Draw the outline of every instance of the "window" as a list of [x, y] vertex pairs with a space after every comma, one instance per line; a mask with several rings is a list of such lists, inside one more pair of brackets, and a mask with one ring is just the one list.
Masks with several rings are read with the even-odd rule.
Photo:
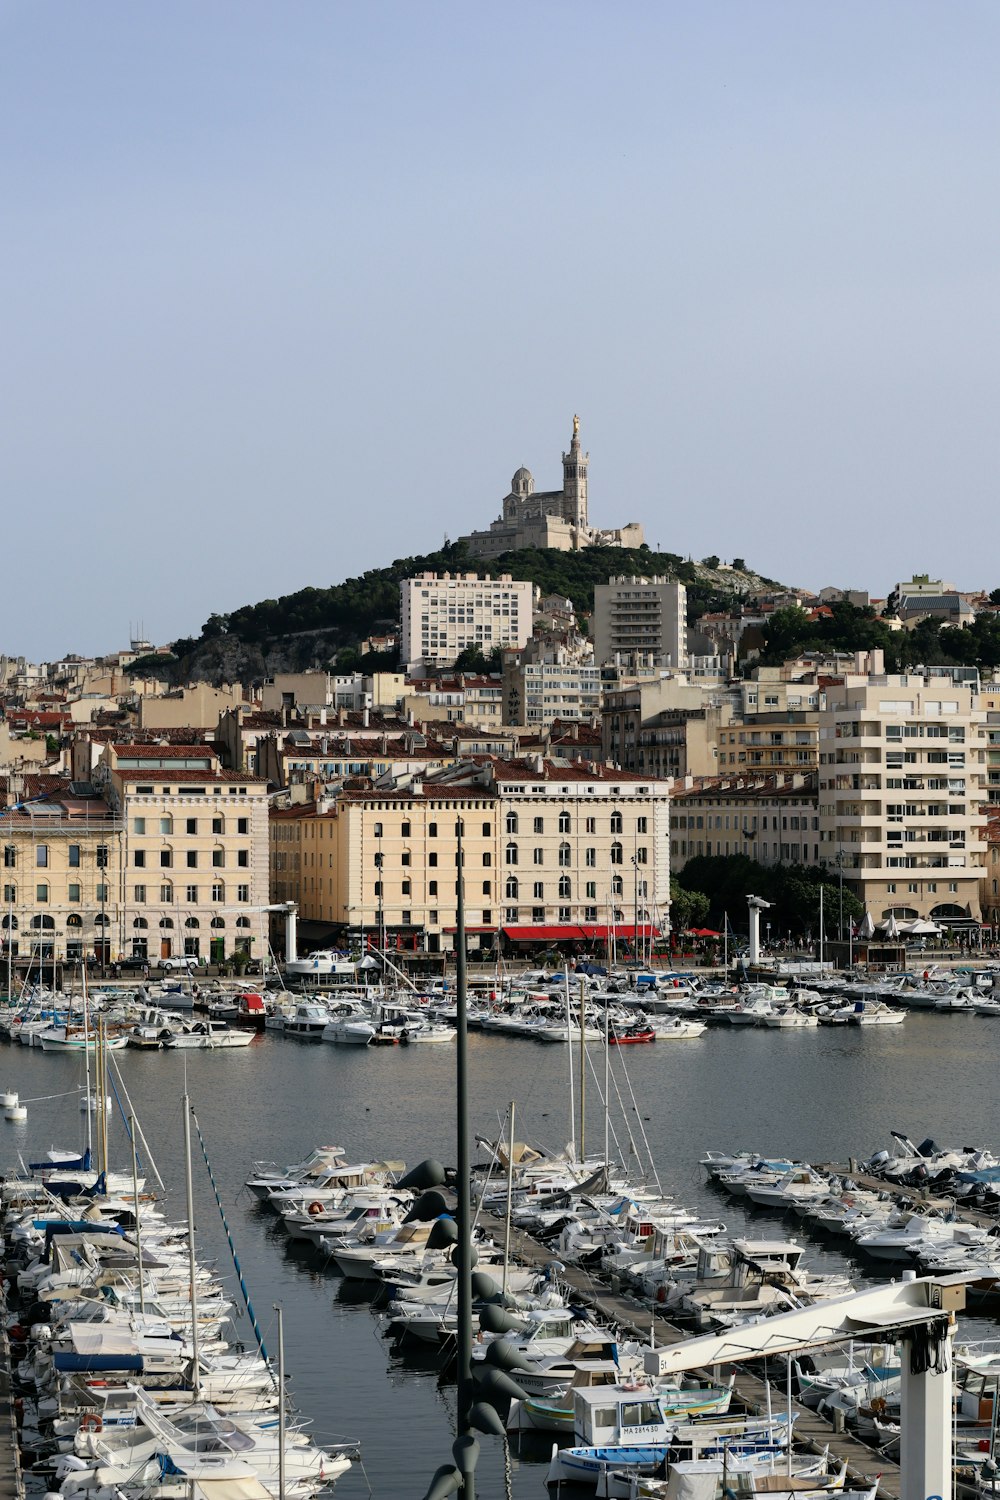
[[568, 811], [564, 810], [559, 813], [558, 824], [558, 832], [561, 834], [568, 834], [571, 830], [571, 819]]
[[646, 834], [648, 830], [647, 825], [647, 816], [641, 816], [637, 818], [637, 833]]
[[411, 825], [409, 821], [404, 821], [401, 825], [401, 835], [403, 838], [407, 838], [411, 836]]
[[241, 849], [237, 851], [237, 866], [243, 868], [248, 868], [250, 864], [250, 854], [248, 849]]
[[647, 863], [647, 846], [637, 846], [635, 857], [636, 863], [641, 865]]
[[482, 823], [482, 836], [488, 839], [491, 835], [491, 825], [487, 822]]
[[198, 904], [199, 896], [198, 891], [198, 887], [194, 885], [187, 885], [185, 888], [185, 900], [187, 904], [194, 905]]
[[482, 894], [486, 896], [491, 896], [491, 881], [484, 881], [482, 885]]
[[507, 865], [518, 865], [518, 846], [513, 843], [507, 843], [505, 853], [505, 861]]
[[411, 920], [412, 915], [410, 910], [406, 910], [404, 909], [401, 914], [401, 925], [408, 926], [412, 925]]
[[403, 851], [401, 855], [401, 864], [408, 867], [411, 863], [411, 855], [409, 851]]
[[141, 849], [137, 849], [133, 851], [133, 863], [135, 868], [145, 868], [146, 862], [146, 851]]
[[36, 887], [36, 901], [39, 903], [46, 903], [48, 900], [48, 886], [45, 884], [38, 884]]
[[560, 845], [558, 853], [558, 862], [560, 867], [569, 867], [571, 863], [571, 846], [565, 842]]
[[584, 921], [591, 923], [596, 923], [597, 919], [597, 906], [590, 906], [585, 908], [584, 915]]
[[381, 897], [383, 894], [383, 889], [381, 880], [376, 880], [373, 888], [375, 897]]
[[438, 911], [433, 909], [428, 912], [428, 920], [430, 925], [438, 925]]
[[505, 909], [505, 920], [509, 923], [516, 923], [518, 919], [518, 907], [510, 907]]
[[545, 920], [545, 907], [532, 907], [532, 922], [536, 924], [542, 924]]
[[509, 876], [506, 881], [505, 888], [505, 893], [506, 899], [517, 901], [519, 893], [519, 883], [517, 878], [513, 876]]
[[36, 848], [36, 867], [45, 869], [48, 865], [48, 845], [38, 845]]
[[619, 875], [612, 878], [612, 894], [618, 896], [623, 895], [623, 879]]
[[8, 844], [4, 846], [4, 866], [7, 868], [12, 868], [16, 866], [16, 859], [17, 853], [16, 846]]
[[221, 847], [215, 847], [212, 852], [212, 865], [216, 868], [223, 868], [225, 864], [225, 850]]
[[68, 887], [68, 899], [70, 903], [79, 903], [81, 900], [81, 888], [79, 884], [70, 884]]
[[160, 817], [159, 824], [159, 831], [161, 835], [171, 835], [173, 831], [173, 821], [171, 816]]
[[533, 898], [536, 900], [540, 900], [544, 899], [544, 882], [535, 882], [533, 886]]
[[438, 861], [438, 856], [436, 851], [433, 851], [428, 854], [427, 858], [429, 867], [437, 867]]
[[572, 893], [570, 877], [564, 875], [560, 877], [559, 882], [558, 893], [560, 898], [570, 898]]
[[543, 817], [535, 817], [533, 821], [533, 830], [536, 835], [540, 835], [544, 833], [544, 821]]
[[482, 914], [482, 923], [484, 926], [488, 926], [492, 925], [492, 911], [488, 909], [483, 909]]
[[621, 834], [623, 830], [623, 824], [622, 813], [615, 811], [611, 816], [611, 825], [610, 830], [612, 834]]
[[213, 834], [220, 835], [224, 833], [224, 822], [223, 818], [218, 816], [212, 818], [212, 830]]
[[3, 899], [5, 903], [12, 903], [16, 901], [16, 886], [8, 884], [3, 887]]
[[186, 853], [186, 868], [197, 868], [198, 864], [198, 850], [188, 850]]
[[135, 904], [145, 904], [146, 898], [146, 889], [145, 885], [136, 885], [133, 889], [133, 897]]
[[515, 836], [518, 832], [518, 816], [516, 812], [508, 812], [505, 819], [506, 834]]
[[241, 817], [237, 819], [237, 833], [245, 836], [249, 834], [249, 818], [245, 817]]
[[[407, 895], [411, 894], [411, 880], [406, 880], [401, 883], [402, 894]], [[407, 921], [406, 925], [409, 925]]]
[[217, 882], [211, 886], [211, 898], [213, 902], [222, 902], [225, 898], [225, 889], [224, 884]]
[[381, 822], [377, 822], [374, 824], [373, 833], [375, 838], [378, 839], [382, 838], [383, 834], [383, 826]]
[[68, 864], [70, 868], [79, 868], [81, 859], [81, 850], [79, 845], [71, 843], [68, 847]]
[[173, 889], [171, 884], [162, 884], [160, 888], [160, 902], [163, 904], [172, 904], [173, 898]]
[[492, 866], [492, 855], [489, 851], [483, 853], [482, 861], [484, 869]]
[[159, 855], [160, 868], [168, 868], [172, 867], [172, 849], [161, 849]]
[[567, 906], [563, 906], [558, 909], [558, 921], [565, 923], [569, 923], [571, 920], [571, 908]]
[[187, 818], [185, 821], [185, 830], [187, 835], [197, 835], [197, 818]]
[[99, 884], [96, 888], [96, 899], [100, 902], [106, 902], [109, 898], [109, 886], [105, 884]]
[[245, 903], [249, 902], [250, 896], [250, 885], [242, 884], [237, 886], [237, 901]]
[[133, 832], [137, 835], [144, 835], [146, 832], [146, 820], [144, 816], [134, 817], [133, 824]]
[[595, 900], [597, 895], [597, 889], [596, 882], [586, 882], [585, 892], [586, 898], [590, 900]]
[[620, 843], [616, 842], [611, 845], [611, 863], [619, 865], [623, 864], [623, 847]]
[[587, 834], [596, 834], [596, 817], [587, 817], [585, 823], [585, 830]]
[[428, 894], [432, 896], [437, 896], [438, 892], [438, 881], [433, 880], [428, 883]]
[[438, 832], [437, 822], [431, 822], [428, 826], [428, 837], [436, 837]]
[[544, 852], [542, 847], [536, 847], [533, 851], [533, 863], [537, 866], [542, 866], [544, 863]]

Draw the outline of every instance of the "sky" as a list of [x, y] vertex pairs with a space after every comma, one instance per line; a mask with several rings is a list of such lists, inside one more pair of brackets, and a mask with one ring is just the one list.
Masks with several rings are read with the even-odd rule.
[[197, 632], [210, 613], [355, 575], [489, 523], [523, 462], [542, 488], [557, 488], [575, 411], [590, 455], [590, 520], [605, 527], [640, 520], [650, 545], [695, 558], [740, 556], [768, 575], [809, 588], [834, 583], [882, 594], [917, 570], [967, 588], [1000, 586], [996, 541], [1000, 383], [999, 9], [994, 0], [843, 0], [824, 5], [778, 0], [526, 0], [471, 4], [448, 0], [185, 0], [136, 5], [133, 0], [0, 0], [0, 262], [5, 290], [0, 337], [0, 478], [4, 500], [0, 651], [38, 659], [123, 648], [139, 624], [154, 643]]

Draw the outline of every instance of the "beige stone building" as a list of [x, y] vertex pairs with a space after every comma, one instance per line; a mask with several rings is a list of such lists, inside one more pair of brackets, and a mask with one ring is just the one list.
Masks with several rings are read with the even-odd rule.
[[791, 864], [813, 865], [819, 861], [819, 829], [816, 774], [780, 774], [772, 775], [700, 778], [689, 777], [673, 785], [671, 808], [671, 863], [674, 873], [680, 874], [688, 860], [700, 856], [724, 857], [742, 855], [762, 865]]
[[267, 952], [268, 856], [268, 806], [265, 781], [240, 772], [225, 771], [211, 746], [113, 744], [106, 746], [93, 777], [123, 828], [117, 900], [120, 912], [118, 934], [122, 954], [157, 959], [187, 955], [217, 962], [241, 950], [262, 958]]
[[593, 937], [613, 922], [624, 935], [638, 924], [666, 928], [669, 909], [669, 790], [666, 785], [617, 771], [536, 759], [529, 761], [488, 761], [458, 765], [404, 787], [347, 792], [314, 805], [274, 811], [271, 823], [271, 883], [275, 901], [298, 900], [303, 924], [311, 923], [316, 934], [353, 932], [385, 937], [388, 945], [441, 951], [452, 947], [456, 920], [457, 824], [463, 825], [466, 919], [470, 935], [487, 946], [499, 928], [513, 944]]
[[977, 689], [932, 669], [926, 677], [913, 674], [875, 678], [850, 676], [826, 686], [819, 713], [819, 810], [821, 860], [839, 868], [877, 924], [893, 913], [898, 921], [928, 919], [958, 931], [978, 928], [985, 855], [982, 811], [986, 765], [986, 727]]
[[221, 714], [236, 707], [244, 701], [244, 690], [239, 684], [217, 688], [203, 682], [160, 696], [141, 696], [138, 703], [139, 728], [144, 730], [162, 728], [214, 728]]
[[125, 825], [100, 797], [78, 795], [68, 786], [62, 792], [23, 803], [0, 813], [0, 842], [3, 866], [2, 915], [0, 921], [4, 942], [2, 961], [10, 954], [23, 967], [26, 962], [78, 962], [90, 956], [112, 960], [120, 950], [122, 928], [119, 898]]

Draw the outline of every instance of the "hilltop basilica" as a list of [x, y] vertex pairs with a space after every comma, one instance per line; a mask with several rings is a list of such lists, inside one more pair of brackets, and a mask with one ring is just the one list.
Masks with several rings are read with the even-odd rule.
[[588, 476], [589, 454], [580, 453], [579, 418], [574, 416], [570, 451], [562, 454], [563, 488], [557, 491], [536, 492], [531, 471], [521, 466], [513, 476], [510, 492], [503, 501], [501, 516], [484, 531], [476, 531], [460, 539], [467, 543], [471, 556], [494, 557], [512, 551], [530, 548], [550, 548], [567, 551], [593, 546], [620, 548], [639, 548], [645, 539], [642, 526], [632, 521], [619, 529], [607, 530], [592, 527], [588, 520]]

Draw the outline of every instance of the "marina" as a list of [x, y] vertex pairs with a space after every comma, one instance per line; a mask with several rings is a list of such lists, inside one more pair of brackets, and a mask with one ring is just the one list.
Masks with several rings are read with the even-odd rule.
[[[260, 1212], [241, 1191], [253, 1158], [297, 1161], [316, 1139], [337, 1140], [354, 1160], [417, 1160], [429, 1153], [453, 1160], [453, 1048], [362, 1049], [290, 1045], [266, 1031], [238, 1053], [116, 1054], [161, 1161], [174, 1194], [180, 1184], [175, 1106], [185, 1064], [243, 1266], [258, 1308], [280, 1298], [286, 1309], [286, 1337], [297, 1402], [330, 1441], [358, 1435], [367, 1476], [376, 1494], [420, 1493], [449, 1447], [453, 1389], [412, 1350], [396, 1355], [372, 1335], [369, 1307], [312, 1247], [288, 1238], [269, 1215], [261, 1235]], [[797, 1031], [778, 1047], [765, 1029], [717, 1028], [681, 1048], [628, 1048], [628, 1070], [636, 1094], [631, 1133], [638, 1152], [644, 1128], [664, 1186], [705, 1218], [723, 1216], [731, 1231], [761, 1238], [761, 1211], [719, 1199], [696, 1167], [706, 1150], [746, 1143], [814, 1162], [865, 1158], [897, 1127], [920, 1139], [930, 1124], [941, 1140], [990, 1139], [989, 1118], [970, 1119], [964, 1103], [980, 1084], [985, 1101], [996, 1057], [987, 1021], [914, 1014], [903, 1029], [816, 1028]], [[474, 1124], [497, 1132], [510, 1098], [516, 1096], [526, 1138], [557, 1147], [566, 1141], [566, 1114], [553, 1080], [552, 1052], [485, 1033], [469, 1037]], [[83, 1120], [75, 1096], [32, 1105], [28, 1123], [3, 1126], [7, 1164], [43, 1128], [48, 1141], [77, 1141]], [[70, 1090], [80, 1065], [30, 1047], [1, 1054], [24, 1099]], [[658, 1344], [675, 1338], [662, 1315], [567, 1266], [565, 1275], [582, 1302], [596, 1297], [602, 1311], [647, 1333], [655, 1315]], [[510, 1492], [517, 1496], [542, 1493], [548, 1447], [520, 1438], [511, 1445]], [[809, 1267], [871, 1285], [871, 1269], [848, 1261], [834, 1241], [807, 1239]], [[486, 1496], [505, 1494], [505, 1465], [500, 1444], [483, 1438], [477, 1490]], [[199, 1233], [227, 1254], [214, 1201], [196, 1175]], [[818, 1441], [831, 1430], [812, 1411], [797, 1413], [796, 1431]], [[836, 1123], [819, 1117], [812, 1104], [821, 1080], [823, 1090], [841, 1102]], [[738, 1376], [740, 1398], [766, 1403], [758, 1373]], [[597, 1143], [602, 1131], [596, 1089], [587, 1094], [587, 1134]], [[337, 1495], [366, 1495], [367, 1481], [359, 1469], [338, 1481]], [[996, 1325], [984, 1318], [962, 1321], [962, 1337], [989, 1338]], [[876, 1455], [874, 1464], [858, 1457], [859, 1473], [881, 1472], [891, 1494], [892, 1462]], [[921, 1090], [943, 1083], [932, 1118], [920, 1102]], [[832, 1440], [846, 1456], [852, 1440], [846, 1433]], [[422, 1455], [419, 1480], [413, 1482], [414, 1453]], [[732, 1090], [735, 1074], [754, 1083]]]

